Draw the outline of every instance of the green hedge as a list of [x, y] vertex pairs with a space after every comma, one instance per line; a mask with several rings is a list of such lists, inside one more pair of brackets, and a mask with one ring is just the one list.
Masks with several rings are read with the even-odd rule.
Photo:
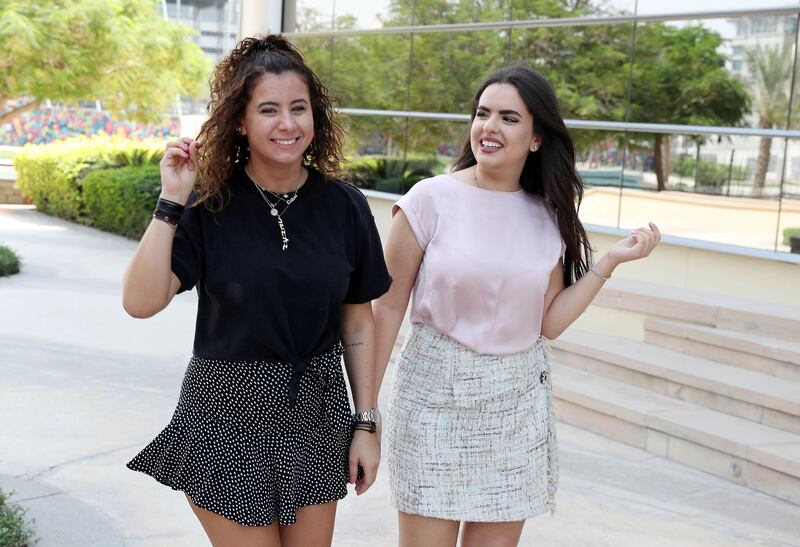
[[391, 193], [404, 194], [414, 184], [420, 180], [443, 172], [446, 163], [437, 157], [407, 157], [363, 156], [348, 162], [345, 166], [347, 177], [352, 183], [361, 188], [372, 189]]
[[19, 258], [14, 251], [0, 244], [0, 277], [19, 273], [21, 263]]
[[17, 173], [17, 185], [23, 194], [35, 203], [38, 210], [73, 221], [85, 221], [82, 179], [94, 170], [120, 166], [157, 164], [163, 154], [163, 143], [153, 142], [140, 142], [121, 139], [97, 138], [81, 138], [43, 145], [25, 147], [14, 159], [14, 166]]
[[82, 180], [85, 222], [96, 228], [136, 239], [142, 236], [152, 217], [152, 213], [161, 188], [159, 167], [152, 165], [145, 165], [110, 169], [102, 169], [91, 172]]
[[[25, 196], [31, 199], [40, 211], [132, 238], [140, 238], [149, 223], [160, 189], [160, 175], [157, 165], [163, 154], [163, 143], [94, 138], [89, 140], [84, 138], [45, 145], [27, 147], [16, 155], [14, 162], [18, 175], [17, 184]], [[345, 165], [346, 178], [360, 187], [401, 194], [421, 179], [443, 172], [446, 162], [435, 156], [410, 156], [406, 158], [379, 156], [367, 156], [354, 159]]]

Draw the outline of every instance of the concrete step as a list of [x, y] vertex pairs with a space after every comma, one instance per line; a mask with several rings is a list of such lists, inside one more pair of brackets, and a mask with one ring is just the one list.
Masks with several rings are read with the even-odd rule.
[[680, 288], [628, 280], [620, 278], [612, 278], [599, 293], [593, 302], [593, 306], [609, 307], [668, 319], [692, 322], [702, 325], [758, 334], [800, 342], [800, 307], [737, 298]]
[[800, 343], [756, 334], [672, 321], [648, 318], [644, 319], [644, 338], [646, 342], [676, 351], [748, 369], [792, 381], [800, 382]]
[[556, 359], [554, 378], [556, 415], [563, 421], [713, 474], [770, 495], [800, 504], [800, 435], [755, 423], [616, 381], [605, 377], [564, 366]]
[[625, 383], [764, 425], [800, 434], [800, 384], [765, 374], [677, 352], [642, 342], [574, 330], [565, 333], [552, 343], [554, 358], [559, 364], [597, 374]]

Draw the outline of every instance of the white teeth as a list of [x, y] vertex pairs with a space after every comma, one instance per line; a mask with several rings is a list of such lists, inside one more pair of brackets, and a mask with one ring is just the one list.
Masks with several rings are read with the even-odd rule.
[[481, 141], [481, 145], [487, 147], [501, 148], [502, 146], [500, 143], [488, 141]]
[[273, 140], [278, 144], [283, 145], [290, 145], [297, 141], [296, 137], [295, 139], [283, 140], [277, 139]]

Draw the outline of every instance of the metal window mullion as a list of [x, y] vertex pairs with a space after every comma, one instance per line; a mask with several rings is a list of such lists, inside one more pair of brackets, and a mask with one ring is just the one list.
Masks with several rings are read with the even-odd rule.
[[[717, 135], [751, 137], [766, 137], [800, 139], [800, 130], [772, 129], [665, 124], [605, 121], [601, 120], [589, 120], [565, 119], [566, 125], [571, 128], [623, 132], [627, 130], [636, 133], [655, 133], [697, 135]], [[352, 108], [341, 108], [340, 112], [345, 115], [410, 118], [458, 122], [470, 122], [470, 117], [466, 114], [442, 113], [395, 110], [383, 110]]]
[[685, 12], [665, 14], [637, 15], [596, 16], [507, 21], [425, 25], [392, 26], [375, 29], [357, 29], [287, 33], [291, 37], [323, 37], [332, 35], [343, 36], [352, 36], [388, 34], [477, 31], [533, 28], [561, 28], [581, 26], [604, 25], [691, 20], [791, 15], [796, 16], [800, 11], [800, 6], [790, 7], [758, 9], [724, 10], [697, 12]]

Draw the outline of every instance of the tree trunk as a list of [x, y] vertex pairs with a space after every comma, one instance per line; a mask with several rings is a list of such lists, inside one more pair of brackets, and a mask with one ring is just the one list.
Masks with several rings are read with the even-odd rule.
[[28, 112], [36, 108], [40, 104], [36, 101], [34, 101], [15, 108], [7, 112], [0, 115], [0, 125], [8, 123], [12, 120], [18, 116]]
[[656, 134], [655, 137], [654, 149], [655, 169], [657, 180], [657, 191], [666, 190], [669, 174], [670, 144], [669, 136], [662, 134]]
[[[753, 183], [753, 197], [761, 197], [765, 184], [765, 180], [769, 165], [772, 137], [762, 137], [759, 144], [759, 149]], [[773, 125], [765, 120], [761, 120], [759, 127], [766, 129], [770, 129]]]

